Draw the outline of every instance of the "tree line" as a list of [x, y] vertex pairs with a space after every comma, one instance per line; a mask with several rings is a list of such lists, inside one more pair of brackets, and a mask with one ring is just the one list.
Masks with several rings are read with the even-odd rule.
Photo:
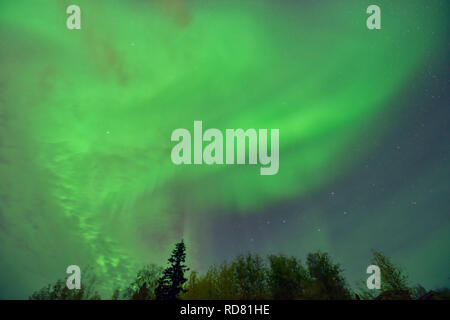
[[[379, 266], [381, 273], [381, 290], [368, 290], [365, 281], [361, 281], [354, 290], [347, 282], [340, 264], [333, 261], [328, 253], [318, 251], [308, 254], [304, 263], [298, 258], [281, 254], [269, 255], [264, 258], [257, 254], [238, 255], [231, 261], [211, 266], [203, 276], [194, 270], [188, 274], [189, 269], [186, 265], [186, 247], [183, 241], [177, 243], [168, 261], [168, 268], [163, 268], [154, 264], [145, 266], [139, 270], [131, 283], [125, 288], [116, 288], [109, 299], [116, 300], [174, 300], [178, 299], [193, 300], [294, 300], [344, 300], [355, 299], [367, 300], [371, 299], [392, 300], [433, 299], [450, 299], [450, 289], [444, 288], [428, 291], [420, 285], [411, 286], [405, 272], [385, 255], [377, 250], [372, 252], [371, 264]], [[83, 287], [78, 290], [69, 290], [64, 280], [58, 280], [54, 285], [48, 285], [32, 294], [28, 299], [37, 300], [64, 300], [101, 299], [95, 288], [96, 279], [93, 275], [83, 278]]]

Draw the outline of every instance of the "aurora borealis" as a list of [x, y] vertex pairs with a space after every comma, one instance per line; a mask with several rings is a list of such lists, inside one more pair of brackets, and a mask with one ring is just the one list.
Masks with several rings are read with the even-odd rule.
[[[412, 282], [433, 287], [450, 286], [449, 151], [449, 2], [444, 0], [372, 1], [361, 0], [237, 1], [204, 0], [26, 1], [2, 0], [0, 10], [0, 299], [25, 298], [34, 290], [63, 276], [67, 265], [92, 266], [100, 278], [105, 293], [129, 281], [139, 267], [148, 263], [165, 264], [171, 246], [183, 237], [187, 244], [189, 266], [197, 271], [243, 252], [282, 253], [304, 257], [307, 252], [320, 249], [329, 252], [343, 266], [350, 281], [365, 279], [371, 249], [381, 249], [407, 269]], [[171, 161], [171, 132], [177, 128], [191, 128], [194, 120], [201, 120], [207, 128], [278, 128], [280, 133], [280, 169], [275, 176], [259, 176], [259, 166], [175, 166]], [[82, 30], [67, 30], [65, 8], [72, 3], [81, 6]], [[382, 30], [366, 29], [366, 7], [378, 3], [382, 13]]]

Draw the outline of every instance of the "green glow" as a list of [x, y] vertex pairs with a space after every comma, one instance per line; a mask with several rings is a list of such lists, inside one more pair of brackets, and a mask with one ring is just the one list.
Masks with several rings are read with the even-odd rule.
[[[369, 31], [365, 26], [365, 9], [372, 1], [325, 1], [319, 4], [309, 1], [303, 6], [293, 4], [277, 5], [278, 1], [189, 1], [178, 7], [152, 1], [78, 1], [82, 12], [82, 30], [70, 31], [65, 28], [65, 8], [73, 1], [2, 1], [0, 8], [0, 31], [4, 44], [0, 50], [1, 110], [11, 125], [0, 127], [1, 136], [8, 139], [1, 147], [0, 177], [8, 182], [1, 192], [9, 196], [2, 211], [6, 219], [20, 222], [10, 228], [33, 242], [47, 260], [54, 255], [59, 267], [69, 263], [94, 264], [112, 281], [106, 287], [125, 279], [144, 262], [161, 262], [167, 257], [167, 248], [183, 234], [195, 249], [196, 226], [189, 222], [195, 215], [196, 221], [231, 210], [246, 214], [281, 202], [311, 194], [348, 170], [355, 161], [351, 150], [356, 147], [371, 149], [361, 137], [366, 130], [374, 130], [381, 136], [400, 110], [391, 109], [390, 102], [415, 75], [443, 36], [444, 18], [434, 6], [417, 14], [421, 1], [378, 1], [382, 7], [382, 31]], [[174, 166], [170, 160], [170, 133], [177, 128], [192, 128], [193, 120], [202, 120], [205, 128], [280, 128], [280, 170], [276, 176], [259, 176], [259, 166]], [[45, 224], [66, 229], [45, 235]], [[20, 223], [32, 219], [39, 229]], [[16, 201], [13, 195], [23, 193], [22, 201]], [[437, 35], [432, 39], [427, 36], [433, 29]], [[381, 116], [386, 123], [374, 123]], [[40, 268], [47, 269], [46, 262], [41, 262]], [[34, 212], [36, 207], [47, 212]]]

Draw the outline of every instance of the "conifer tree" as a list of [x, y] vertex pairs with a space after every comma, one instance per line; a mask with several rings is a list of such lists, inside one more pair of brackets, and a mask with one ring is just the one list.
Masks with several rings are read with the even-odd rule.
[[176, 244], [171, 256], [168, 260], [170, 266], [165, 269], [160, 279], [159, 279], [157, 288], [155, 290], [155, 295], [157, 300], [174, 300], [178, 299], [178, 294], [187, 292], [187, 290], [183, 288], [184, 283], [188, 280], [184, 277], [184, 273], [190, 269], [185, 265], [186, 252], [186, 248], [183, 240]]

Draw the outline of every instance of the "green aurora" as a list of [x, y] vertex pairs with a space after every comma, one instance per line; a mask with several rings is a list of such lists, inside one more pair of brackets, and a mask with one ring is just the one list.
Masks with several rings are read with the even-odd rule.
[[[222, 253], [212, 232], [225, 218], [252, 220], [284, 203], [300, 203], [320, 193], [329, 193], [329, 186], [343, 179], [374, 150], [366, 138], [382, 139], [390, 134], [408, 107], [408, 103], [398, 103], [406, 87], [416, 80], [420, 70], [438, 55], [440, 43], [448, 40], [448, 4], [441, 6], [439, 1], [400, 1], [347, 0], [343, 1], [85, 1], [23, 1], [3, 0], [0, 5], [0, 240], [1, 298], [27, 297], [34, 289], [63, 276], [67, 265], [93, 266], [101, 278], [105, 293], [128, 282], [138, 268], [146, 263], [165, 263], [170, 247], [182, 237], [187, 242], [189, 263], [193, 269], [204, 270], [205, 265], [230, 257]], [[276, 176], [259, 176], [259, 166], [174, 166], [171, 161], [171, 132], [178, 127], [192, 129], [194, 120], [202, 120], [204, 128], [278, 128], [280, 132], [280, 170]], [[295, 239], [310, 224], [326, 223], [321, 205], [309, 207], [298, 215], [312, 217], [313, 223], [291, 218], [284, 237], [271, 237], [270, 232], [258, 249], [244, 243], [234, 253], [255, 249], [260, 252], [287, 252], [293, 254], [298, 246]], [[332, 250], [337, 246], [330, 237], [312, 232], [301, 236], [304, 250]], [[372, 32], [366, 28], [366, 9], [374, 1], [382, 7], [382, 30]], [[74, 2], [82, 9], [82, 30], [67, 30], [65, 8]], [[400, 222], [395, 209], [382, 207], [381, 220], [371, 222], [377, 230]], [[430, 247], [448, 249], [448, 216]], [[448, 256], [432, 260], [430, 268], [440, 264], [440, 277], [449, 266]], [[369, 255], [374, 243], [353, 243]], [[427, 248], [417, 249], [417, 260], [426, 259]], [[443, 179], [430, 173], [422, 176], [423, 181]], [[394, 196], [400, 199], [408, 197], [400, 191]], [[411, 256], [414, 248], [408, 248], [404, 256]], [[366, 277], [362, 268], [361, 273], [351, 278]], [[435, 278], [423, 281], [435, 284]]]

